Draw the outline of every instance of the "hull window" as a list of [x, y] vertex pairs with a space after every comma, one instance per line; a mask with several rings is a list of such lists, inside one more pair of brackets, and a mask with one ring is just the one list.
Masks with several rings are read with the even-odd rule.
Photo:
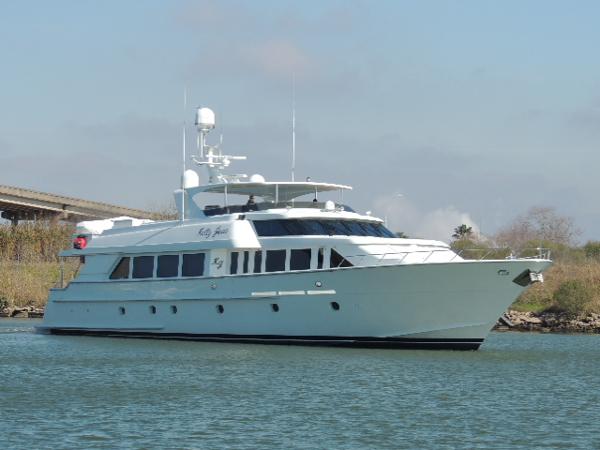
[[323, 267], [324, 259], [324, 255], [325, 249], [323, 248], [319, 248], [317, 254], [317, 269], [322, 269]]
[[239, 253], [237, 252], [231, 252], [230, 255], [230, 274], [237, 274], [238, 268], [238, 261]]
[[152, 278], [154, 270], [154, 256], [139, 256], [133, 258], [133, 270], [132, 277], [137, 279], [142, 278]]
[[183, 257], [182, 272], [182, 276], [186, 277], [197, 276], [204, 276], [204, 269], [205, 253], [196, 253], [194, 254], [184, 254]]
[[262, 252], [260, 251], [256, 251], [254, 255], [254, 273], [260, 273], [262, 269]]
[[178, 276], [179, 260], [179, 255], [159, 255], [157, 258], [157, 277], [161, 278], [176, 277]]
[[244, 251], [243, 254], [243, 264], [242, 269], [244, 274], [248, 273], [249, 265], [249, 251]]
[[311, 249], [292, 249], [291, 251], [290, 266], [290, 270], [309, 270], [310, 268], [311, 253]]
[[129, 274], [130, 258], [128, 257], [122, 257], [119, 262], [111, 274], [109, 279], [125, 279], [129, 278]]
[[335, 250], [331, 248], [330, 263], [330, 268], [347, 267], [351, 267], [354, 265], [348, 261]]
[[267, 250], [266, 255], [266, 272], [274, 272], [285, 271], [286, 250]]

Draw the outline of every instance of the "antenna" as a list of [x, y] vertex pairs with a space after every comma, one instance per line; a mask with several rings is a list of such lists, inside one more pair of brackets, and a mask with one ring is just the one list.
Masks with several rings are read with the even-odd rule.
[[293, 183], [295, 180], [295, 171], [296, 149], [296, 135], [295, 124], [296, 120], [295, 107], [295, 72], [293, 72], [292, 87], [292, 156], [291, 179]]
[[181, 206], [181, 219], [182, 223], [185, 219], [185, 182], [186, 160], [186, 123], [185, 118], [187, 103], [187, 87], [184, 87], [183, 100], [183, 106], [184, 118], [182, 128], [182, 174], [181, 181], [182, 201]]

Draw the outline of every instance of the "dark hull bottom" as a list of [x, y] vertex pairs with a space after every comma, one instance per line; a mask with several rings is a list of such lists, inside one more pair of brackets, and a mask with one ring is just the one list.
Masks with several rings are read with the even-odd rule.
[[50, 328], [41, 330], [52, 334], [65, 335], [82, 335], [91, 336], [181, 340], [213, 342], [242, 343], [278, 345], [326, 346], [333, 347], [374, 348], [403, 349], [459, 350], [477, 350], [484, 340], [480, 338], [466, 339], [432, 339], [398, 338], [354, 337], [322, 336], [295, 336], [273, 335], [244, 335], [210, 334], [166, 333], [110, 330]]

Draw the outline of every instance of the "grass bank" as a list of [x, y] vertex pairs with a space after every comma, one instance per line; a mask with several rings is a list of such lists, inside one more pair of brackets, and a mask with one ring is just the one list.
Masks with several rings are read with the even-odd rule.
[[[62, 250], [70, 247], [74, 226], [67, 224], [56, 224], [48, 222], [38, 222], [34, 223], [22, 223], [16, 226], [8, 224], [0, 224], [0, 307], [7, 306], [44, 306], [47, 300], [48, 290], [58, 282], [60, 277], [60, 265], [58, 253]], [[65, 279], [72, 277], [76, 269], [76, 263], [68, 262], [65, 266]]]

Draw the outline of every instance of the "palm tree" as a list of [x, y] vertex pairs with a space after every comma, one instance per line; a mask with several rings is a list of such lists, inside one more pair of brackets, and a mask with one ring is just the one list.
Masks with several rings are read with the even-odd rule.
[[468, 226], [465, 224], [461, 224], [461, 225], [457, 227], [454, 229], [454, 233], [452, 236], [454, 239], [461, 240], [470, 238], [472, 234], [472, 227]]

